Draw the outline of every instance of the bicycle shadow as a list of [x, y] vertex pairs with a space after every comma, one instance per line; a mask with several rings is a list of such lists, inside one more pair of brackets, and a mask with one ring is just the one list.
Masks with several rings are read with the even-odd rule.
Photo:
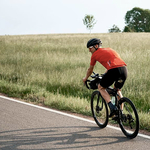
[[[8, 131], [0, 132], [0, 149], [3, 150], [14, 149], [12, 150], [19, 149], [31, 149], [31, 147], [35, 147], [32, 149], [47, 149], [56, 150], [63, 149], [67, 150], [72, 149], [86, 149], [90, 147], [97, 148], [103, 145], [103, 146], [112, 145], [117, 143], [121, 143], [125, 142], [130, 141], [130, 140], [123, 136], [115, 136], [110, 134], [107, 136], [101, 135], [101, 130], [99, 127], [87, 126], [68, 126], [66, 127], [55, 127], [37, 128], [33, 128], [18, 130], [12, 130]], [[106, 129], [102, 129], [107, 131], [108, 130]], [[71, 130], [74, 129], [74, 131]], [[97, 133], [96, 135], [94, 134]]]

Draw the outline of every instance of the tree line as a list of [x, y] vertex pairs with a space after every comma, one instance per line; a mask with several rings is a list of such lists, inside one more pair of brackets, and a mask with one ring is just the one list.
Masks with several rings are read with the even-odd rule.
[[[138, 7], [134, 7], [132, 10], [128, 11], [127, 12], [125, 16], [125, 22], [126, 26], [124, 27], [123, 31], [121, 31], [118, 26], [114, 24], [111, 29], [109, 29], [107, 30], [111, 33], [114, 32], [150, 32], [150, 10], [148, 9], [143, 9]], [[86, 15], [83, 20], [84, 25], [86, 25], [87, 29], [90, 30], [90, 34], [91, 32], [91, 31], [94, 27], [94, 26], [96, 23], [95, 19], [93, 15]]]

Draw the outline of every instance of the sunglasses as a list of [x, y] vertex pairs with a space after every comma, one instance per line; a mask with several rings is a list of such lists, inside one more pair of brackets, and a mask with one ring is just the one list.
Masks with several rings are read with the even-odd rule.
[[89, 47], [90, 49], [94, 47], [92, 46]]

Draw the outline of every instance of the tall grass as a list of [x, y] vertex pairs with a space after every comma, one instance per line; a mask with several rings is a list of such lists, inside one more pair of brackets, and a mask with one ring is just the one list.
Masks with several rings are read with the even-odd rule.
[[[122, 90], [123, 95], [131, 99], [137, 108], [142, 120], [142, 128], [150, 129], [149, 108], [150, 110], [150, 75], [149, 77], [150, 71], [149, 67], [150, 59], [150, 33], [113, 33], [111, 34], [69, 34], [33, 35], [11, 36], [0, 36], [0, 92], [8, 95], [9, 96], [21, 98], [38, 103], [42, 103], [51, 107], [63, 110], [68, 110], [73, 112], [77, 112], [90, 115], [90, 107], [89, 102], [92, 91], [87, 90], [83, 85], [82, 79], [85, 75], [86, 71], [89, 66], [91, 55], [86, 48], [86, 44], [89, 39], [94, 37], [102, 39], [103, 47], [110, 47], [118, 52], [127, 64], [128, 72], [128, 78]], [[105, 70], [101, 65], [97, 63], [94, 71], [102, 74]], [[144, 122], [142, 117], [144, 113], [145, 118]]]

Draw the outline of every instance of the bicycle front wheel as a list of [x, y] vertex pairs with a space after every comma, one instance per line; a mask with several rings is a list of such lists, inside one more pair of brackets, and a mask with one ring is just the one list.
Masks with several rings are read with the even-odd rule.
[[92, 93], [91, 100], [91, 109], [93, 117], [95, 121], [100, 128], [103, 128], [107, 126], [108, 122], [108, 109], [107, 105], [105, 101], [102, 97], [99, 91], [95, 91]]
[[132, 138], [131, 139], [136, 137], [138, 133], [139, 129], [139, 119], [137, 111], [134, 105], [130, 99], [124, 97], [120, 99], [119, 102], [120, 106], [121, 104], [123, 105], [123, 109], [122, 112], [119, 113], [119, 124], [122, 131], [128, 138]]

